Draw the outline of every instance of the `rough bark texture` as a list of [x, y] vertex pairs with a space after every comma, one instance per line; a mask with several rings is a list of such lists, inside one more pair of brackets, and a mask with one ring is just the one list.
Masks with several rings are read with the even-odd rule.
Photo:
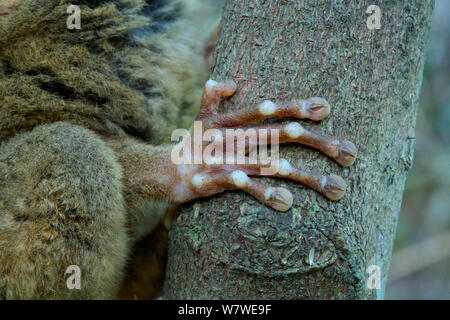
[[[324, 134], [348, 138], [360, 149], [354, 166], [343, 168], [317, 151], [297, 145], [282, 146], [281, 155], [300, 167], [310, 171], [340, 174], [348, 183], [346, 195], [339, 202], [333, 202], [301, 185], [287, 181], [263, 178], [267, 183], [288, 187], [294, 193], [294, 205], [288, 212], [282, 213], [271, 210], [242, 192], [226, 193], [185, 206], [170, 234], [169, 260], [164, 294], [166, 298], [227, 298], [297, 299], [301, 298], [364, 299], [383, 298], [392, 248], [407, 171], [413, 163], [414, 129], [426, 45], [433, 2], [421, 0], [401, 1], [330, 1], [228, 0], [225, 6], [212, 78], [221, 79], [233, 78], [238, 84], [237, 94], [223, 104], [223, 111], [230, 110], [266, 99], [277, 101], [319, 96], [326, 98], [332, 107], [329, 118], [319, 123], [304, 122], [305, 127]], [[377, 4], [382, 9], [381, 30], [368, 30], [366, 23], [369, 16], [365, 11], [370, 4]], [[372, 264], [381, 268], [381, 288], [377, 290], [367, 287], [367, 269]]]

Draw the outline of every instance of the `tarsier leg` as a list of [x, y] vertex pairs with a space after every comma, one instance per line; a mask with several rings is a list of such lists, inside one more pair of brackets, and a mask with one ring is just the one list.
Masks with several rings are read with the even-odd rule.
[[[316, 121], [324, 119], [329, 115], [330, 107], [327, 101], [321, 98], [313, 98], [285, 103], [275, 103], [267, 100], [252, 107], [247, 107], [234, 112], [219, 114], [218, 109], [221, 98], [229, 97], [236, 91], [236, 85], [233, 81], [217, 82], [210, 79], [205, 85], [200, 112], [197, 120], [202, 121], [203, 129], [217, 129], [226, 136], [227, 129], [246, 129], [265, 130], [268, 135], [266, 141], [271, 141], [271, 132], [277, 129], [279, 138], [278, 143], [287, 143], [292, 142], [307, 145], [317, 149], [335, 160], [343, 166], [349, 166], [355, 161], [357, 150], [353, 143], [335, 138], [323, 136], [305, 129], [297, 122], [267, 124], [245, 125], [276, 116], [303, 119], [308, 119]], [[201, 164], [184, 164], [179, 167], [180, 183], [173, 189], [175, 202], [185, 202], [190, 200], [215, 194], [228, 190], [242, 190], [252, 195], [263, 203], [279, 211], [286, 211], [291, 207], [293, 199], [292, 194], [286, 189], [266, 185], [248, 176], [265, 176], [286, 178], [303, 184], [321, 193], [332, 200], [339, 200], [344, 194], [346, 185], [343, 179], [336, 175], [324, 175], [306, 172], [292, 165], [285, 159], [279, 159], [277, 170], [269, 173], [263, 173], [262, 169], [268, 166], [258, 160], [252, 165], [248, 157], [241, 162], [231, 164], [223, 159], [235, 156], [224, 147], [224, 154], [219, 162], [206, 161]], [[246, 150], [266, 142], [248, 140], [246, 146]], [[233, 137], [233, 144], [237, 143], [239, 138]]]

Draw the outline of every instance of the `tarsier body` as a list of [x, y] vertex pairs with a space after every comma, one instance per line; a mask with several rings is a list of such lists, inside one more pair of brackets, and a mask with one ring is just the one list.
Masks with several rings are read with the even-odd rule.
[[[262, 164], [193, 163], [177, 164], [171, 161], [172, 145], [167, 144], [174, 128], [188, 128], [196, 116], [205, 129], [239, 128], [272, 116], [317, 120], [327, 117], [331, 108], [323, 98], [312, 98], [290, 102], [264, 101], [256, 106], [243, 106], [239, 113], [221, 114], [217, 109], [221, 98], [229, 97], [237, 90], [235, 82], [208, 80], [201, 95], [202, 84], [207, 80], [204, 54], [207, 47], [208, 34], [197, 44], [195, 28], [189, 26], [181, 2], [132, 0], [110, 1], [72, 1], [0, 0], [0, 298], [82, 299], [87, 298], [151, 298], [134, 287], [133, 277], [151, 278], [151, 268], [160, 279], [161, 267], [165, 237], [156, 233], [167, 210], [172, 206], [228, 190], [242, 189], [276, 210], [289, 210], [293, 200], [289, 191], [283, 188], [270, 187], [249, 176], [261, 175]], [[321, 136], [306, 130], [294, 119], [286, 123], [250, 125], [257, 129], [278, 130], [280, 143], [296, 142], [315, 147], [344, 166], [351, 165], [356, 155], [356, 147], [350, 142]], [[299, 181], [335, 201], [344, 195], [345, 183], [340, 177], [306, 173], [281, 158], [278, 170], [271, 175]], [[66, 25], [68, 5], [79, 5], [81, 9], [81, 29], [69, 30]], [[80, 289], [68, 288], [64, 272], [71, 266], [77, 266], [82, 273]], [[149, 269], [136, 270], [128, 266], [139, 260], [135, 244], [147, 238], [144, 263]]]

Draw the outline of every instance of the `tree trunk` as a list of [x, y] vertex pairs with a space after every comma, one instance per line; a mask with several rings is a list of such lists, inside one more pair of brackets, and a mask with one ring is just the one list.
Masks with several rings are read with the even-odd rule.
[[[433, 2], [421, 0], [397, 1], [261, 0], [226, 0], [212, 78], [219, 80], [233, 78], [238, 84], [237, 94], [223, 103], [223, 112], [266, 100], [279, 101], [319, 96], [329, 100], [332, 109], [329, 118], [318, 123], [304, 121], [304, 126], [322, 134], [340, 137], [353, 141], [358, 148], [358, 157], [353, 166], [345, 169], [315, 150], [297, 145], [281, 146], [279, 155], [303, 169], [325, 174], [336, 173], [345, 179], [348, 186], [344, 198], [336, 202], [330, 201], [318, 193], [290, 181], [264, 178], [265, 182], [286, 187], [294, 193], [293, 209], [283, 213], [271, 210], [243, 192], [229, 192], [185, 206], [170, 233], [169, 256], [164, 295], [170, 299], [300, 299], [304, 298], [361, 299], [383, 298], [400, 206], [407, 172], [413, 161], [415, 121], [427, 39]], [[371, 4], [378, 4], [381, 11], [381, 28], [369, 30], [367, 21], [371, 15], [365, 11]], [[377, 283], [377, 266], [381, 282]]]

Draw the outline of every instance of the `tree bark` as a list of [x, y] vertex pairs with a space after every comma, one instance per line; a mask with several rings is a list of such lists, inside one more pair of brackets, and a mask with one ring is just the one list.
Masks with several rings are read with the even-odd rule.
[[[293, 208], [283, 213], [271, 210], [243, 192], [229, 192], [184, 206], [170, 234], [169, 253], [164, 296], [170, 299], [298, 299], [306, 298], [359, 299], [383, 299], [400, 206], [407, 172], [413, 163], [414, 129], [427, 39], [433, 2], [421, 0], [395, 1], [264, 0], [227, 0], [223, 14], [220, 37], [215, 52], [216, 61], [211, 78], [218, 80], [233, 78], [238, 84], [237, 94], [223, 103], [223, 112], [266, 100], [279, 101], [320, 96], [328, 100], [332, 107], [329, 118], [318, 123], [303, 121], [305, 127], [320, 133], [344, 138], [354, 142], [358, 149], [358, 157], [353, 166], [345, 169], [315, 150], [297, 145], [281, 146], [280, 156], [303, 169], [325, 174], [336, 173], [345, 179], [348, 186], [343, 200], [333, 202], [299, 184], [284, 180], [263, 178], [264, 182], [286, 187], [294, 193]], [[381, 10], [381, 29], [369, 29], [366, 23], [370, 15], [365, 12], [371, 4], [378, 4]], [[376, 269], [368, 268], [374, 265], [380, 268], [381, 284], [377, 290]]]

